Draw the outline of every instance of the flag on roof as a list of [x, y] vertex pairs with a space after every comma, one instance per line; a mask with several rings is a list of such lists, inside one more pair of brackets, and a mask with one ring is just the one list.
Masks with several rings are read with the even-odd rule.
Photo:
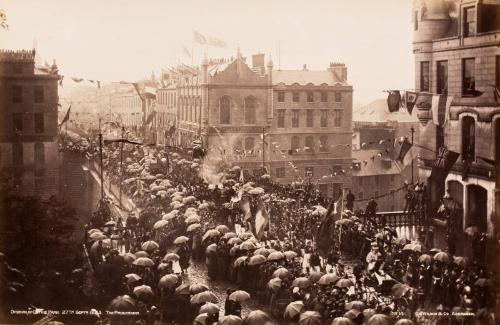
[[198, 32], [194, 30], [193, 31], [193, 42], [195, 42], [201, 44], [207, 44], [207, 40], [205, 36]]
[[69, 120], [71, 107], [71, 104], [70, 104], [68, 109], [63, 119], [59, 125], [58, 127], [60, 127]]
[[78, 83], [82, 82], [84, 79], [82, 78], [73, 77], [71, 78], [74, 82]]
[[206, 40], [207, 44], [211, 46], [222, 48], [227, 48], [227, 45], [225, 41], [212, 37], [207, 37]]

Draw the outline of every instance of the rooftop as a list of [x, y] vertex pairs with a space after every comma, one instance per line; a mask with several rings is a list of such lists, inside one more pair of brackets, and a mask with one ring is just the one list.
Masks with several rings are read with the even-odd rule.
[[387, 100], [385, 99], [378, 99], [373, 101], [367, 105], [353, 110], [353, 122], [369, 122], [373, 123], [390, 122], [413, 122], [417, 123], [418, 119], [415, 110], [411, 116], [406, 109], [401, 109], [396, 112], [390, 113], [388, 109]]
[[321, 71], [299, 70], [273, 70], [273, 84], [278, 84], [282, 83], [286, 85], [294, 85], [292, 84], [306, 85], [311, 84], [317, 86], [325, 84], [329, 86], [350, 86], [345, 80], [343, 81], [334, 76], [334, 74], [330, 71]]
[[352, 173], [352, 177], [361, 176], [388, 175], [394, 175], [402, 173], [402, 167], [396, 162], [389, 157], [385, 153], [380, 156], [381, 150], [371, 149], [366, 150], [353, 150], [352, 153], [353, 163], [360, 163], [360, 169], [353, 168]]

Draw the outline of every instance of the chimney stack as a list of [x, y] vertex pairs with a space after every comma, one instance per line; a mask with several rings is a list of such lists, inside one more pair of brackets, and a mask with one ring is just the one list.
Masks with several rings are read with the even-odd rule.
[[333, 74], [335, 79], [340, 82], [347, 81], [347, 68], [344, 63], [336, 62], [331, 62], [328, 71], [331, 71]]

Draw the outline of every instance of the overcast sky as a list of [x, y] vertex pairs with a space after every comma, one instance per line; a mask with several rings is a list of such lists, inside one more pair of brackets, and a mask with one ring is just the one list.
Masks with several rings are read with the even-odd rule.
[[[160, 69], [180, 61], [191, 64], [191, 58], [183, 54], [182, 46], [194, 51], [194, 63], [199, 64], [205, 51], [211, 57], [233, 57], [239, 44], [244, 57], [259, 52], [272, 55], [275, 68], [298, 69], [305, 63], [310, 69], [325, 70], [330, 62], [345, 62], [348, 66], [348, 78], [354, 89], [354, 103], [364, 103], [384, 96], [383, 89], [413, 88], [413, 57], [411, 49], [411, 0], [176, 0], [0, 0], [0, 6], [7, 15], [9, 30], [0, 30], [0, 47], [12, 49], [32, 48], [35, 38], [42, 61], [56, 59], [62, 75], [107, 81], [118, 80], [136, 80], [150, 75], [153, 69], [158, 76]], [[227, 49], [210, 48], [192, 43], [192, 30], [226, 41]]]

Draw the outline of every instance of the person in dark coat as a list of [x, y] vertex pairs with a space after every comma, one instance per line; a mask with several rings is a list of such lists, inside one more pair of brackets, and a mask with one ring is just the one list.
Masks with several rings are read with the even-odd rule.
[[179, 263], [181, 270], [182, 273], [184, 274], [190, 266], [190, 252], [188, 247], [185, 243], [181, 245], [178, 251], [179, 258]]
[[354, 193], [353, 195], [350, 189], [346, 197], [346, 208], [351, 211], [353, 211], [354, 202], [355, 198]]

